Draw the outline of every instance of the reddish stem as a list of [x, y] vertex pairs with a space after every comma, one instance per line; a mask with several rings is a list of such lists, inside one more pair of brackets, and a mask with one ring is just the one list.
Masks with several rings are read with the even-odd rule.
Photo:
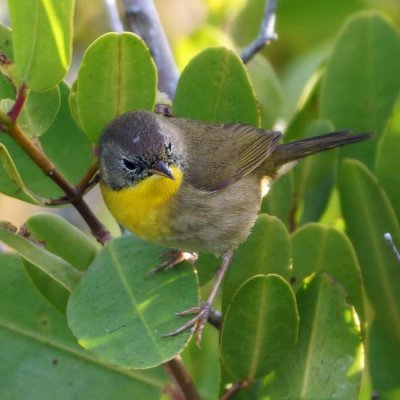
[[28, 91], [27, 87], [25, 83], [22, 83], [18, 90], [17, 97], [16, 95], [16, 100], [12, 108], [9, 112], [8, 114], [12, 121], [13, 122], [15, 122], [18, 118], [22, 110], [24, 104], [26, 100]]

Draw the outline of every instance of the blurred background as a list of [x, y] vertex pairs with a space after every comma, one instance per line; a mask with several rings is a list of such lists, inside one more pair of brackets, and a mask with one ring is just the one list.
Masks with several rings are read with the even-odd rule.
[[[377, 9], [387, 16], [396, 26], [400, 26], [400, 0], [306, 0], [278, 0], [276, 23], [277, 40], [267, 47], [247, 65], [261, 106], [263, 127], [270, 128], [277, 126], [284, 130], [317, 83], [316, 72], [324, 61], [342, 26], [349, 17], [356, 12]], [[249, 44], [257, 35], [265, 6], [265, 0], [156, 0], [155, 3], [180, 70], [200, 51], [211, 46], [224, 46], [239, 50]], [[113, 0], [76, 0], [76, 6], [74, 22], [74, 58], [67, 80], [70, 84], [74, 81], [80, 61], [86, 48], [100, 35], [112, 29], [106, 3], [117, 4], [122, 11], [121, 3]], [[42, 211], [37, 207], [0, 195], [0, 220], [8, 220], [19, 227], [31, 213]], [[86, 198], [100, 218], [114, 233], [118, 233], [118, 227], [106, 211], [96, 187]], [[88, 229], [71, 206], [53, 210], [64, 216], [84, 230]], [[0, 0], [0, 22], [8, 26], [7, 0]]]

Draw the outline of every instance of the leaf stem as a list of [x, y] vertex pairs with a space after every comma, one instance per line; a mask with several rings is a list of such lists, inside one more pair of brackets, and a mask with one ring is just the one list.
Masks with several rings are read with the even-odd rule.
[[26, 100], [28, 94], [28, 90], [26, 84], [22, 83], [18, 90], [17, 97], [16, 95], [16, 100], [12, 108], [9, 112], [8, 114], [12, 122], [14, 122], [17, 120], [20, 113]]
[[247, 47], [243, 50], [241, 56], [243, 63], [247, 63], [261, 50], [266, 46], [277, 39], [277, 35], [275, 32], [275, 28], [276, 6], [277, 0], [266, 0], [266, 4], [265, 9], [263, 20], [262, 20], [259, 33], [256, 39]]
[[175, 381], [177, 385], [181, 390], [185, 400], [202, 400], [193, 382], [191, 377], [182, 362], [181, 358], [178, 356], [167, 362], [163, 366], [172, 377]]

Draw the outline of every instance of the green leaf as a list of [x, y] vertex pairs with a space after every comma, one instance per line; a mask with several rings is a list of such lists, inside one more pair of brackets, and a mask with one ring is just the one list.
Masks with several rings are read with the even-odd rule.
[[[80, 181], [92, 165], [94, 161], [93, 145], [88, 138], [77, 126], [70, 114], [68, 101], [70, 88], [64, 83], [60, 83], [59, 87], [61, 96], [61, 104], [57, 115], [53, 123], [50, 127], [40, 138], [40, 144], [48, 157], [50, 158], [57, 168], [71, 183], [76, 184]], [[13, 160], [24, 184], [27, 190], [35, 196], [46, 198], [58, 198], [64, 194], [60, 188], [48, 177], [39, 168], [8, 135], [0, 135], [0, 143], [3, 143]], [[25, 201], [34, 202], [24, 196], [22, 197], [15, 185], [11, 182], [6, 173], [2, 173], [0, 168], [0, 191], [7, 194]]]
[[[293, 170], [296, 183], [296, 193], [294, 203], [298, 211], [297, 219], [300, 225], [310, 222], [318, 221], [326, 208], [335, 180], [338, 154], [336, 149], [325, 152], [316, 154], [301, 161]], [[308, 128], [306, 136], [314, 136], [334, 131], [334, 127], [330, 121], [319, 120], [311, 122]]]
[[0, 144], [0, 158], [1, 162], [0, 167], [0, 192], [19, 199], [23, 201], [28, 202], [35, 204], [39, 204], [39, 202], [26, 186], [19, 173], [12, 158], [7, 149], [1, 142]]
[[72, 331], [82, 346], [94, 354], [100, 359], [124, 368], [147, 368], [158, 365], [178, 355], [184, 348], [190, 336], [190, 332], [186, 332], [174, 337], [162, 337], [166, 334], [175, 330], [192, 317], [177, 317], [174, 313], [196, 306], [199, 302], [196, 278], [193, 268], [188, 264], [184, 264], [166, 274], [159, 273], [146, 280], [145, 276], [159, 261], [158, 257], [163, 249], [131, 236], [125, 236], [112, 241], [102, 249], [70, 297], [67, 310], [68, 321]]
[[367, 131], [375, 133], [373, 138], [365, 143], [342, 150], [342, 153], [360, 159], [370, 167], [374, 166], [376, 153], [376, 142], [383, 129], [397, 99], [400, 88], [400, 42], [399, 34], [395, 27], [383, 17], [375, 12], [366, 12], [353, 17], [344, 27], [335, 46], [327, 67], [323, 82], [321, 93], [321, 114], [323, 118], [331, 120], [337, 129], [352, 128], [358, 131]]
[[290, 237], [283, 223], [277, 217], [261, 214], [257, 220], [248, 239], [237, 249], [223, 283], [223, 291], [222, 310], [226, 310], [235, 293], [243, 283], [253, 276], [261, 274], [265, 275], [273, 273], [281, 276], [288, 280], [290, 275], [291, 253], [291, 248]]
[[266, 389], [267, 399], [291, 398], [296, 399], [353, 399], [357, 398], [361, 375], [362, 361], [360, 336], [357, 324], [350, 306], [346, 302], [346, 295], [342, 288], [328, 274], [318, 274], [307, 287], [300, 290], [297, 297], [300, 320], [298, 340], [294, 351], [289, 359], [276, 373], [275, 379]]
[[244, 66], [239, 57], [232, 51], [225, 48], [211, 48], [204, 51], [194, 58], [183, 71], [177, 86], [173, 108], [173, 113], [178, 116], [210, 122], [239, 122], [259, 126], [259, 114], [255, 94]]
[[31, 90], [47, 90], [57, 85], [64, 77], [71, 61], [72, 45], [72, 23], [74, 4], [74, 0], [33, 0], [23, 6], [19, 0], [7, 0], [11, 19], [14, 55], [16, 66], [16, 73], [20, 81], [26, 83]]
[[339, 176], [339, 187], [342, 210], [345, 219], [347, 232], [355, 248], [362, 272], [366, 293], [377, 317], [394, 336], [400, 337], [400, 270], [398, 262], [384, 238], [385, 233], [390, 232], [395, 242], [400, 244], [400, 234], [399, 225], [393, 210], [385, 194], [372, 174], [363, 164], [354, 160], [345, 160], [342, 164]]
[[105, 125], [120, 114], [135, 109], [153, 110], [155, 103], [157, 83], [156, 69], [148, 49], [143, 41], [136, 35], [129, 33], [108, 33], [97, 39], [85, 52], [78, 74], [76, 99], [79, 112], [79, 116], [85, 131], [91, 140], [96, 143]]
[[375, 168], [378, 179], [390, 200], [399, 221], [400, 219], [400, 174], [398, 173], [400, 169], [400, 160], [398, 150], [400, 147], [400, 102], [399, 100], [389, 121], [378, 147], [377, 159]]
[[0, 241], [2, 241], [15, 250], [25, 259], [43, 271], [67, 289], [71, 291], [80, 278], [80, 273], [67, 262], [42, 248], [31, 241], [13, 232], [7, 227], [3, 225], [0, 225]]
[[224, 366], [235, 380], [244, 379], [252, 381], [274, 370], [288, 357], [296, 342], [298, 326], [298, 315], [294, 295], [288, 283], [282, 278], [276, 275], [258, 275], [245, 282], [236, 293], [228, 309], [224, 320], [221, 338], [221, 359]]
[[393, 400], [397, 399], [400, 392], [400, 383], [399, 379], [400, 373], [400, 360], [398, 356], [400, 353], [400, 338], [387, 333], [384, 324], [380, 324], [379, 318], [372, 322], [368, 333], [367, 352], [368, 362], [372, 384], [374, 391], [378, 393], [380, 399]]
[[[12, 41], [11, 30], [7, 27], [1, 24], [0, 25], [0, 52], [2, 53], [11, 61], [13, 60]], [[7, 77], [9, 73], [9, 67], [6, 67], [6, 71], [2, 71], [2, 65], [0, 68], [0, 100], [8, 98], [12, 100], [15, 96], [15, 90], [9, 78]]]
[[255, 55], [246, 66], [259, 103], [261, 116], [261, 126], [270, 130], [282, 115], [283, 111], [283, 94], [280, 82], [273, 68], [266, 58], [259, 55]]
[[[34, 240], [39, 241], [46, 250], [60, 257], [75, 267], [80, 270], [85, 270], [95, 257], [98, 247], [89, 237], [61, 217], [54, 214], [37, 214], [30, 217], [26, 222], [26, 226], [31, 236]], [[38, 289], [49, 302], [65, 313], [69, 292], [62, 286], [40, 270], [29, 263], [25, 263], [28, 272], [33, 282]]]
[[66, 83], [62, 82], [59, 86], [61, 95], [61, 103], [59, 111], [53, 124], [39, 140], [45, 152], [63, 175], [71, 182], [75, 184], [79, 183], [94, 162], [94, 158], [93, 145], [85, 134], [77, 125], [73, 119], [69, 107], [69, 99], [70, 89]]
[[273, 215], [279, 218], [283, 222], [287, 229], [292, 230], [292, 215], [293, 199], [295, 195], [295, 181], [293, 171], [289, 171], [281, 176], [275, 181], [272, 184], [268, 194], [264, 197], [261, 208], [261, 212]]
[[313, 92], [315, 86], [318, 82], [320, 74], [319, 68], [327, 58], [331, 49], [325, 45], [323, 47], [301, 55], [293, 60], [287, 67], [283, 69], [281, 78], [282, 82], [282, 89], [284, 97], [284, 108], [283, 117], [288, 123], [292, 120], [298, 111], [302, 109]]
[[20, 126], [24, 133], [32, 137], [37, 137], [43, 134], [53, 123], [57, 115], [60, 105], [60, 91], [58, 87], [55, 87], [49, 90], [37, 92], [31, 91], [28, 96], [18, 120]]
[[[267, 196], [263, 203], [262, 210], [269, 213], [276, 215], [284, 221], [288, 228], [292, 230], [299, 224], [301, 225], [313, 221], [318, 221], [322, 215], [328, 203], [335, 179], [337, 166], [337, 150], [331, 150], [331, 151], [313, 155], [303, 160], [299, 161], [297, 165], [283, 176], [273, 183]], [[302, 136], [308, 137], [330, 132], [334, 130], [333, 126], [329, 121], [319, 120], [313, 120], [307, 127], [307, 134]]]
[[60, 216], [53, 214], [35, 214], [29, 218], [26, 222], [27, 229], [32, 235], [35, 240], [40, 241], [46, 250], [62, 258], [79, 270], [85, 270], [94, 259], [98, 249], [98, 245], [85, 234]]
[[160, 399], [166, 379], [161, 369], [145, 371], [122, 370], [108, 364], [103, 363], [86, 352], [78, 346], [68, 327], [64, 316], [44, 301], [34, 288], [24, 271], [19, 257], [14, 254], [0, 254], [0, 345], [2, 349], [0, 358], [1, 394], [2, 399], [57, 400], [70, 400], [76, 393], [80, 399], [108, 400], [113, 399]]
[[365, 316], [362, 287], [361, 273], [355, 252], [349, 239], [340, 231], [334, 228], [314, 223], [300, 228], [292, 236], [293, 255], [292, 286], [295, 291], [302, 286], [306, 277], [319, 272], [329, 272], [337, 278], [346, 291], [348, 298], [348, 302], [354, 306], [361, 320], [365, 321]]

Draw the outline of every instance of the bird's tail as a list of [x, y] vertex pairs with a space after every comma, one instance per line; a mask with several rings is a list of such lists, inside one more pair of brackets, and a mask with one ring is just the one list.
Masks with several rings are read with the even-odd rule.
[[278, 145], [272, 155], [273, 160], [270, 160], [275, 167], [278, 167], [285, 164], [308, 156], [320, 152], [346, 145], [362, 141], [371, 137], [370, 133], [352, 134], [350, 130], [345, 130], [299, 140]]

